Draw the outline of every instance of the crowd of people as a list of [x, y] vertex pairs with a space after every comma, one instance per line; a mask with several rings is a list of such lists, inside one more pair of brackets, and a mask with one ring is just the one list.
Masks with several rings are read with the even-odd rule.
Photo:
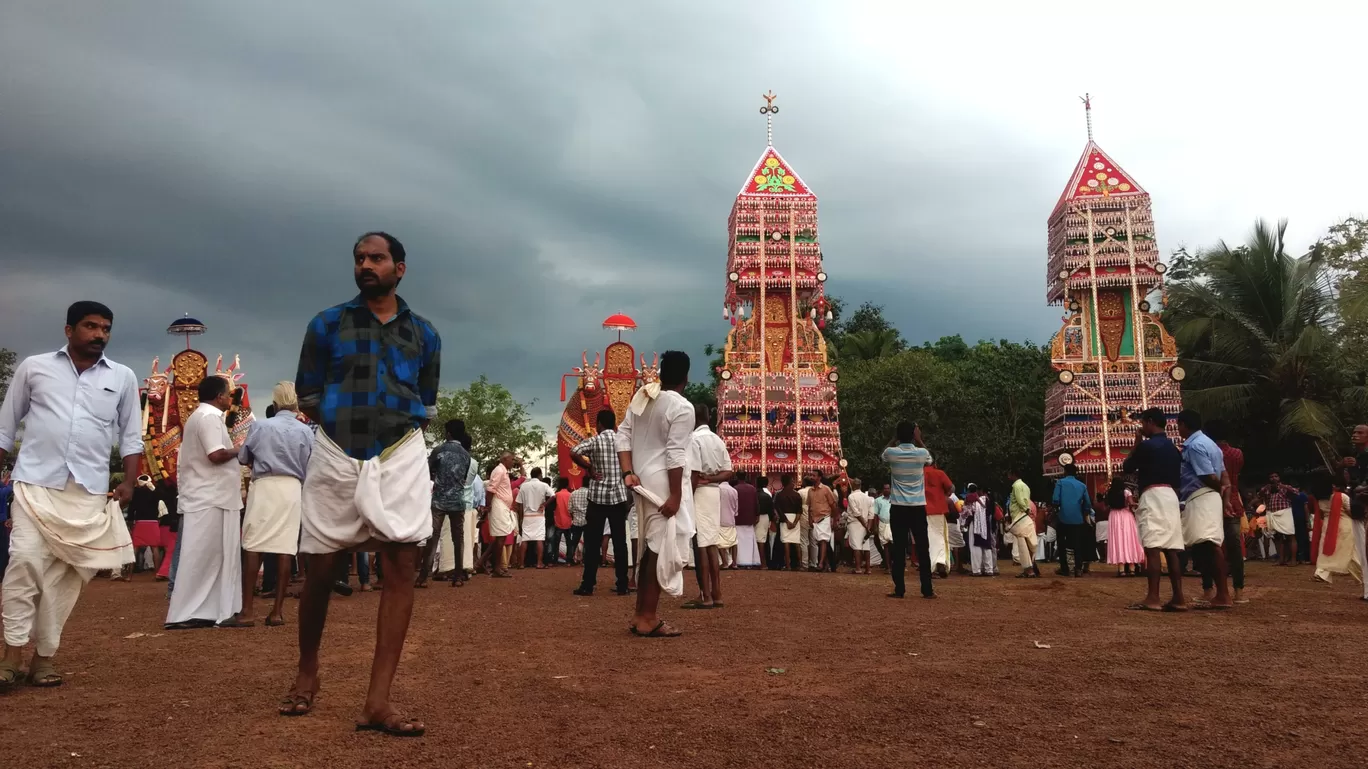
[[[615, 594], [637, 596], [628, 631], [640, 637], [675, 637], [682, 631], [660, 616], [660, 596], [685, 594], [684, 573], [691, 565], [698, 591], [680, 609], [725, 609], [725, 573], [743, 569], [887, 572], [894, 598], [904, 598], [909, 555], [924, 599], [936, 599], [935, 580], [961, 575], [995, 578], [1005, 557], [1019, 566], [1018, 579], [1038, 579], [1041, 561], [1058, 560], [1058, 575], [1079, 577], [1105, 562], [1119, 576], [1144, 574], [1149, 584], [1136, 610], [1228, 609], [1243, 600], [1245, 558], [1276, 555], [1280, 566], [1312, 563], [1316, 579], [1363, 574], [1368, 486], [1368, 426], [1353, 431], [1357, 455], [1294, 488], [1275, 475], [1246, 498], [1238, 479], [1244, 459], [1217, 425], [1188, 410], [1176, 415], [1183, 451], [1167, 437], [1167, 414], [1145, 411], [1123, 474], [1099, 494], [1080, 481], [1072, 464], [1040, 500], [1016, 470], [1006, 491], [956, 484], [934, 461], [915, 422], [902, 421], [882, 455], [889, 481], [875, 485], [841, 474], [766, 475], [735, 470], [708, 408], [685, 399], [690, 358], [674, 350], [661, 356], [658, 380], [638, 389], [620, 425], [607, 408], [597, 415], [597, 434], [571, 451], [587, 482], [574, 490], [508, 451], [481, 468], [462, 420], [447, 421], [435, 446], [424, 440], [435, 414], [441, 343], [437, 330], [395, 294], [408, 265], [403, 245], [377, 231], [358, 238], [352, 252], [358, 297], [318, 313], [308, 325], [295, 381], [276, 384], [266, 418], [252, 423], [242, 446], [234, 446], [226, 419], [235, 394], [230, 379], [209, 375], [198, 387], [198, 405], [183, 427], [175, 484], [138, 474], [143, 449], [137, 380], [130, 369], [105, 358], [114, 313], [97, 302], [77, 302], [67, 310], [65, 347], [23, 360], [0, 410], [0, 468], [17, 447], [21, 422], [24, 443], [0, 489], [4, 641], [0, 687], [62, 685], [52, 660], [81, 587], [101, 571], [123, 580], [130, 564], [144, 565], [168, 583], [167, 629], [250, 628], [256, 624], [255, 595], [272, 597], [265, 625], [286, 625], [285, 601], [297, 582], [299, 666], [277, 712], [290, 718], [310, 714], [319, 688], [319, 650], [332, 594], [350, 595], [353, 568], [362, 590], [381, 590], [373, 671], [356, 728], [407, 738], [425, 733], [424, 723], [396, 712], [389, 698], [413, 607], [414, 591], [437, 581], [462, 589], [476, 573], [507, 580], [517, 569], [580, 568], [579, 596], [594, 595], [601, 565], [613, 566]], [[1182, 590], [1191, 563], [1203, 578], [1204, 598], [1190, 604]], [[117, 446], [124, 477], [111, 489], [109, 454]], [[1159, 599], [1165, 571], [1174, 593], [1167, 603]], [[30, 642], [36, 647], [25, 672], [21, 653]]]

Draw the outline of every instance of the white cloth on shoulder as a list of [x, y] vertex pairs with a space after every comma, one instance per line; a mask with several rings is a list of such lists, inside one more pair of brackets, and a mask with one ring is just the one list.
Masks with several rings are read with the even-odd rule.
[[242, 525], [242, 549], [249, 552], [290, 555], [296, 555], [298, 544], [302, 503], [302, 484], [299, 479], [286, 475], [262, 476], [252, 481], [249, 487], [245, 513]]
[[69, 476], [64, 489], [57, 490], [23, 482], [14, 482], [13, 491], [16, 502], [22, 505], [32, 519], [52, 555], [71, 566], [89, 571], [81, 575], [87, 582], [97, 570], [119, 569], [135, 560], [131, 537], [118, 503], [104, 494], [91, 494]]
[[664, 501], [643, 486], [637, 486], [632, 489], [641, 497], [638, 506], [645, 518], [644, 532], [647, 547], [657, 554], [656, 578], [665, 593], [677, 597], [683, 594], [683, 574], [691, 549], [688, 544], [689, 535], [677, 532], [676, 516], [666, 517], [657, 510]]
[[393, 543], [417, 544], [432, 536], [431, 485], [426, 449], [421, 432], [415, 430], [376, 457], [362, 461], [347, 456], [325, 432], [319, 430], [303, 488], [301, 553], [330, 553], [350, 549], [374, 540]]

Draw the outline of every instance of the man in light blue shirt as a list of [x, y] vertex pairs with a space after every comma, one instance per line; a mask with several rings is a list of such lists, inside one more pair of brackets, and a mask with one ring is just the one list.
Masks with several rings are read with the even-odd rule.
[[13, 470], [14, 500], [11, 506], [10, 557], [3, 584], [4, 659], [0, 661], [0, 692], [19, 681], [22, 648], [32, 639], [36, 647], [28, 678], [35, 686], [58, 686], [64, 682], [51, 663], [65, 623], [85, 583], [100, 569], [118, 569], [134, 560], [131, 540], [118, 506], [107, 505], [110, 451], [117, 445], [123, 458], [124, 480], [114, 491], [115, 501], [129, 503], [142, 452], [138, 383], [132, 370], [103, 356], [112, 331], [112, 310], [98, 302], [81, 301], [68, 308], [65, 331], [68, 344], [55, 352], [31, 356], [17, 366], [0, 411], [0, 466], [15, 449], [19, 424], [24, 423], [23, 446]]
[[896, 436], [882, 454], [883, 460], [889, 464], [892, 482], [890, 521], [893, 536], [888, 560], [895, 590], [888, 597], [903, 598], [905, 593], [904, 570], [909, 534], [914, 540], [917, 553], [922, 596], [929, 599], [935, 597], [932, 585], [924, 486], [924, 467], [932, 461], [931, 454], [924, 448], [919, 427], [914, 422], [904, 421], [898, 425]]
[[1206, 580], [1214, 582], [1216, 593], [1211, 603], [1198, 608], [1228, 609], [1234, 606], [1228, 592], [1228, 567], [1223, 549], [1224, 537], [1224, 503], [1221, 492], [1226, 482], [1224, 457], [1219, 446], [1201, 431], [1201, 418], [1195, 411], [1185, 410], [1178, 415], [1176, 421], [1184, 443], [1181, 456], [1179, 497], [1184, 501], [1181, 516], [1184, 545], [1192, 551], [1194, 561]]
[[1056, 483], [1052, 501], [1057, 508], [1060, 541], [1058, 545], [1059, 568], [1057, 573], [1063, 576], [1069, 576], [1068, 550], [1073, 550], [1075, 554], [1073, 576], [1080, 577], [1087, 572], [1087, 565], [1095, 546], [1091, 528], [1087, 525], [1087, 519], [1092, 511], [1089, 490], [1076, 476], [1076, 465], [1070, 464], [1064, 466], [1064, 476]]

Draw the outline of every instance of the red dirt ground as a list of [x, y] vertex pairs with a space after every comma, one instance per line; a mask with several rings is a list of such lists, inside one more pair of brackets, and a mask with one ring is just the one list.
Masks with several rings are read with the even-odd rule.
[[324, 642], [322, 688], [313, 716], [289, 719], [275, 715], [276, 701], [294, 680], [294, 602], [288, 604], [289, 627], [162, 633], [163, 586], [139, 577], [132, 585], [97, 581], [87, 589], [66, 630], [58, 666], [69, 678], [60, 690], [19, 689], [0, 699], [0, 767], [753, 767], [1255, 767], [1368, 765], [1365, 687], [1368, 611], [1351, 579], [1327, 587], [1309, 582], [1309, 569], [1249, 565], [1250, 603], [1228, 613], [1144, 614], [1122, 609], [1143, 591], [1142, 581], [1097, 574], [1081, 579], [954, 579], [938, 583], [939, 601], [885, 599], [886, 577], [755, 572], [725, 574], [726, 609], [666, 612], [687, 633], [679, 639], [637, 639], [625, 632], [631, 601], [604, 591], [589, 599], [572, 596], [572, 570], [520, 571], [513, 580], [476, 579], [459, 592], [442, 583], [420, 592], [396, 686], [397, 702], [428, 725], [427, 737], [403, 740], [353, 732], [368, 675], [377, 593], [334, 600]]

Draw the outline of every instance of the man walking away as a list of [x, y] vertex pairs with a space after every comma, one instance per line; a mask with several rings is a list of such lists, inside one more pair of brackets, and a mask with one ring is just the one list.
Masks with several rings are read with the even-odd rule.
[[1214, 582], [1215, 596], [1209, 604], [1202, 604], [1198, 608], [1227, 609], [1233, 605], [1229, 596], [1226, 561], [1222, 547], [1224, 539], [1222, 487], [1225, 471], [1222, 453], [1219, 446], [1202, 432], [1200, 416], [1195, 411], [1185, 410], [1178, 415], [1177, 424], [1184, 441], [1180, 469], [1180, 490], [1184, 503], [1181, 513], [1184, 543], [1193, 553], [1196, 564], [1204, 579]]
[[553, 518], [554, 531], [552, 535], [548, 563], [553, 566], [563, 564], [567, 564], [573, 561], [573, 553], [568, 550], [565, 559], [561, 560], [560, 551], [563, 542], [568, 544], [572, 525], [570, 509], [570, 492], [568, 478], [556, 478], [556, 491], [552, 503], [554, 505]]
[[[1137, 432], [1136, 443], [1123, 466], [1125, 473], [1136, 473], [1140, 494], [1135, 513], [1137, 527], [1145, 554], [1148, 591], [1144, 601], [1130, 605], [1130, 609], [1156, 611], [1186, 611], [1179, 557], [1184, 547], [1182, 525], [1177, 492], [1180, 487], [1181, 455], [1165, 433], [1167, 418], [1162, 409], [1152, 408], [1141, 413], [1141, 425]], [[1163, 564], [1166, 560], [1174, 595], [1169, 603], [1160, 605], [1160, 584]]]
[[1351, 437], [1354, 454], [1343, 460], [1343, 485], [1348, 491], [1351, 502], [1349, 514], [1353, 522], [1355, 547], [1360, 566], [1360, 572], [1363, 576], [1363, 591], [1362, 600], [1368, 601], [1368, 425], [1361, 424], [1354, 427]]
[[624, 472], [618, 456], [620, 443], [614, 410], [605, 408], [596, 417], [597, 434], [576, 446], [571, 452], [572, 460], [587, 471], [589, 479], [584, 544], [582, 583], [574, 594], [585, 596], [592, 595], [596, 585], [597, 575], [602, 556], [601, 537], [606, 524], [609, 528], [612, 541], [616, 593], [621, 596], [630, 594], [628, 574], [629, 564], [626, 535], [626, 517], [630, 508]]
[[928, 539], [930, 556], [932, 561], [933, 577], [948, 578], [950, 558], [950, 527], [952, 504], [951, 498], [954, 493], [953, 483], [947, 474], [932, 463], [928, 463], [924, 469], [924, 482], [928, 524]]
[[464, 561], [464, 542], [465, 510], [471, 499], [478, 468], [469, 452], [470, 439], [463, 420], [453, 419], [444, 424], [445, 441], [429, 454], [429, 473], [433, 480], [432, 511], [433, 534], [421, 554], [421, 568], [415, 587], [424, 588], [434, 567], [437, 545], [444, 522], [449, 521], [452, 547], [455, 557], [450, 581], [451, 587], [462, 587], [466, 580]]
[[237, 617], [238, 624], [253, 625], [253, 596], [257, 573], [263, 556], [274, 555], [276, 579], [273, 585], [275, 594], [273, 607], [265, 621], [268, 626], [284, 625], [282, 610], [289, 581], [291, 560], [297, 551], [302, 505], [302, 482], [306, 474], [314, 438], [313, 431], [299, 420], [297, 396], [293, 381], [277, 383], [272, 395], [275, 414], [264, 421], [254, 421], [238, 456], [239, 462], [250, 467], [252, 475], [242, 527], [242, 608]]
[[931, 454], [924, 447], [919, 426], [909, 420], [898, 424], [896, 434], [881, 456], [889, 464], [892, 483], [890, 518], [892, 533], [892, 541], [888, 559], [894, 583], [894, 592], [887, 595], [893, 598], [903, 598], [905, 593], [904, 574], [909, 534], [915, 542], [922, 596], [928, 599], [935, 597], [932, 585], [927, 525], [924, 482], [924, 466], [932, 461]]
[[1085, 485], [1076, 478], [1077, 468], [1073, 463], [1064, 466], [1064, 475], [1056, 484], [1051, 502], [1056, 506], [1060, 526], [1058, 548], [1059, 567], [1058, 574], [1066, 577], [1070, 574], [1068, 558], [1069, 549], [1074, 552], [1074, 577], [1081, 577], [1086, 570], [1090, 552], [1094, 549], [1092, 533], [1086, 522], [1092, 511], [1090, 495]]
[[[1244, 465], [1244, 456], [1241, 450], [1230, 445], [1224, 423], [1219, 420], [1210, 420], [1204, 424], [1203, 432], [1216, 443], [1220, 450], [1225, 470], [1222, 480], [1221, 494], [1223, 503], [1223, 540], [1222, 547], [1233, 590], [1233, 604], [1248, 603], [1243, 597], [1245, 580], [1243, 535], [1241, 525], [1247, 515], [1239, 487], [1239, 477]], [[1205, 575], [1203, 581], [1203, 600], [1211, 601], [1214, 596], [1214, 582]]]

